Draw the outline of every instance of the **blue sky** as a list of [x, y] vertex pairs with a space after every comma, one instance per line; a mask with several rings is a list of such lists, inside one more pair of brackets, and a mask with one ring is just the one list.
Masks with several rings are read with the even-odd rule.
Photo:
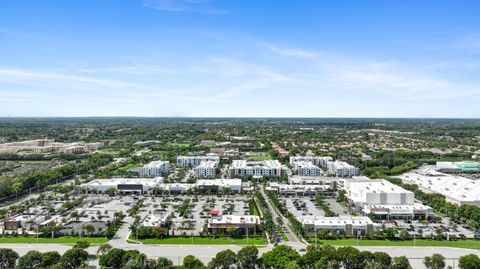
[[392, 1], [369, 1], [265, 0], [259, 1], [235, 0], [42, 0], [5, 0], [0, 2], [0, 116], [129, 116], [270, 117], [480, 117], [480, 1]]

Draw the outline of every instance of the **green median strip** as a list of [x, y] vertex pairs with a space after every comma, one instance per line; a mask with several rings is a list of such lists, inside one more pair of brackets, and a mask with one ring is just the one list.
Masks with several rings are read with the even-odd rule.
[[110, 241], [104, 237], [81, 237], [83, 238], [75, 237], [69, 237], [47, 238], [41, 238], [31, 237], [19, 236], [17, 237], [0, 237], [0, 244], [7, 243], [5, 244], [12, 243], [33, 243], [50, 244], [67, 244], [72, 245], [79, 241], [85, 241], [93, 245], [102, 244]]
[[139, 239], [138, 241], [144, 244], [181, 244], [185, 245], [189, 244], [204, 245], [267, 245], [267, 241], [263, 238], [257, 237], [249, 238], [247, 241], [247, 238], [236, 239], [227, 237], [214, 238], [202, 237], [185, 237], [168, 237], [170, 238], [158, 239]]
[[[400, 246], [414, 246], [414, 240], [363, 240], [349, 239], [327, 240], [320, 240], [319, 238], [318, 242], [335, 246]], [[468, 240], [446, 241], [441, 241], [421, 239], [417, 239], [415, 242], [415, 246], [436, 247], [452, 247], [459, 248], [476, 249], [480, 249], [480, 240]], [[310, 237], [309, 241], [311, 244], [315, 244], [315, 239]]]

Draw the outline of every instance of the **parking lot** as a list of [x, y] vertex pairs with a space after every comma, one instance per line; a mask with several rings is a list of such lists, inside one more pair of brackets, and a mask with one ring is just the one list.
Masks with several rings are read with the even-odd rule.
[[425, 237], [434, 236], [438, 234], [447, 235], [447, 233], [450, 238], [455, 237], [460, 238], [464, 236], [470, 238], [474, 236], [474, 232], [464, 227], [449, 222], [448, 218], [443, 218], [441, 222], [436, 223], [434, 222], [420, 221], [416, 220], [410, 221], [399, 220], [387, 221], [382, 221], [380, 222], [386, 226], [384, 227], [392, 227], [401, 230], [406, 230], [410, 236], [417, 235], [422, 235]]
[[279, 198], [285, 205], [287, 210], [296, 216], [301, 217], [311, 216], [312, 218], [317, 217], [324, 216], [324, 211], [315, 205], [315, 198], [311, 198], [307, 196], [305, 197]]
[[212, 210], [218, 210], [220, 215], [249, 215], [248, 197], [233, 195], [217, 197], [218, 196], [204, 196], [182, 195], [184, 196], [164, 197], [157, 197], [147, 198], [144, 202], [142, 209], [146, 214], [150, 214], [161, 213], [170, 215], [172, 222], [170, 233], [176, 235], [199, 235], [206, 224]]

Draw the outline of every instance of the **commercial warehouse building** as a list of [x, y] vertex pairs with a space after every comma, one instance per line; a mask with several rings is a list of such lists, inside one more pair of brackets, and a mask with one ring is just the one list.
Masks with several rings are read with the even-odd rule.
[[260, 224], [260, 217], [253, 215], [222, 215], [220, 216], [212, 216], [208, 221], [207, 228], [208, 232], [215, 233], [224, 233], [229, 232], [232, 228], [240, 230], [242, 234], [247, 234], [254, 235], [257, 231]]
[[290, 196], [306, 196], [311, 195], [322, 194], [325, 196], [334, 196], [334, 191], [330, 185], [299, 185], [283, 184], [275, 182], [269, 182], [269, 184], [266, 188], [267, 191], [272, 191], [276, 192], [281, 195]]
[[215, 179], [211, 180], [198, 180], [196, 184], [197, 187], [200, 192], [204, 192], [209, 191], [212, 193], [217, 193], [220, 191], [224, 189], [228, 189], [233, 193], [241, 193], [243, 185], [241, 179]]
[[340, 216], [336, 217], [297, 217], [302, 224], [305, 232], [307, 236], [315, 236], [316, 232], [323, 230], [329, 230], [333, 234], [337, 234], [341, 235], [352, 236], [365, 235], [372, 231], [376, 230], [378, 227], [374, 224], [370, 218], [363, 216]]
[[343, 188], [345, 189], [347, 199], [355, 205], [356, 210], [363, 212], [364, 214], [373, 215], [377, 218], [383, 218], [412, 219], [416, 218], [421, 219], [427, 219], [433, 215], [433, 211], [430, 207], [415, 202], [414, 193], [383, 179], [371, 179], [364, 177], [357, 177], [350, 179], [345, 179]]
[[291, 185], [329, 185], [332, 189], [336, 189], [340, 186], [343, 186], [343, 179], [334, 177], [318, 176], [313, 177], [311, 176], [307, 176], [293, 175], [288, 177], [288, 183]]
[[95, 191], [100, 193], [104, 193], [109, 190], [113, 189], [121, 193], [126, 193], [124, 194], [132, 193], [145, 194], [149, 194], [152, 189], [158, 188], [163, 181], [163, 177], [158, 177], [154, 178], [122, 178], [100, 179], [96, 179], [90, 182], [81, 185], [88, 191]]
[[460, 162], [437, 162], [436, 165], [436, 170], [440, 172], [447, 173], [465, 173], [480, 172], [480, 163], [471, 161], [464, 161]]
[[145, 227], [164, 227], [167, 225], [170, 215], [165, 213], [166, 212], [157, 213], [151, 214], [146, 216], [141, 225]]
[[112, 188], [118, 192], [127, 194], [128, 193], [151, 194], [154, 189], [157, 191], [162, 191], [166, 193], [184, 193], [190, 190], [203, 192], [209, 190], [213, 193], [216, 193], [221, 190], [228, 189], [233, 193], [238, 193], [252, 191], [253, 189], [249, 182], [244, 182], [240, 179], [201, 179], [194, 183], [164, 183], [162, 177], [158, 177], [154, 178], [123, 178], [101, 179], [97, 179], [82, 185], [88, 192], [94, 192], [104, 193]]
[[230, 178], [237, 177], [241, 177], [252, 176], [256, 178], [280, 176], [284, 173], [282, 172], [288, 169], [277, 160], [252, 161], [240, 160], [234, 160], [228, 169], [228, 173]]
[[460, 176], [452, 175], [441, 173], [433, 169], [424, 169], [417, 172], [406, 173], [400, 176], [400, 177], [404, 183], [415, 184], [423, 191], [431, 193], [438, 193], [444, 195], [446, 199], [446, 201], [456, 205], [461, 205], [468, 204], [480, 206], [480, 180], [475, 180]]

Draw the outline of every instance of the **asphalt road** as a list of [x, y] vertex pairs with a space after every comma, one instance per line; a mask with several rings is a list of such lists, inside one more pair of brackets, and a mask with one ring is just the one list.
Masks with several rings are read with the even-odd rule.
[[[128, 250], [138, 250], [143, 253], [152, 258], [162, 257], [166, 257], [170, 259], [176, 264], [180, 264], [186, 255], [194, 255], [207, 264], [218, 252], [228, 249], [235, 251], [241, 250], [241, 246], [221, 245], [159, 245], [129, 244], [125, 243], [121, 245], [114, 244], [117, 247]], [[446, 263], [454, 268], [458, 268], [458, 258], [465, 255], [472, 254], [480, 255], [480, 251], [475, 250], [441, 247], [357, 247], [361, 250], [376, 251], [386, 252], [393, 257], [398, 256], [406, 256], [410, 261], [412, 267], [421, 269], [425, 268], [423, 264], [423, 257], [430, 256], [435, 253], [441, 254], [447, 258]], [[0, 248], [10, 248], [22, 255], [26, 254], [29, 250], [38, 250], [42, 252], [51, 251], [57, 251], [62, 254], [67, 250], [71, 248], [71, 246], [59, 244], [0, 244]], [[273, 246], [268, 246], [259, 249], [260, 255], [265, 252], [270, 250]], [[88, 253], [95, 254], [98, 246], [88, 248]]]
[[273, 220], [278, 226], [277, 219], [279, 216], [283, 219], [283, 225], [281, 225], [282, 228], [286, 235], [289, 240], [288, 242], [284, 242], [284, 244], [291, 246], [298, 250], [306, 248], [306, 245], [298, 239], [294, 233], [287, 224], [288, 224], [288, 219], [284, 218], [284, 217], [279, 215], [275, 209], [274, 210], [274, 205], [272, 205], [270, 200], [266, 194], [263, 188], [260, 188], [261, 192], [264, 197], [271, 212], [272, 214]]

